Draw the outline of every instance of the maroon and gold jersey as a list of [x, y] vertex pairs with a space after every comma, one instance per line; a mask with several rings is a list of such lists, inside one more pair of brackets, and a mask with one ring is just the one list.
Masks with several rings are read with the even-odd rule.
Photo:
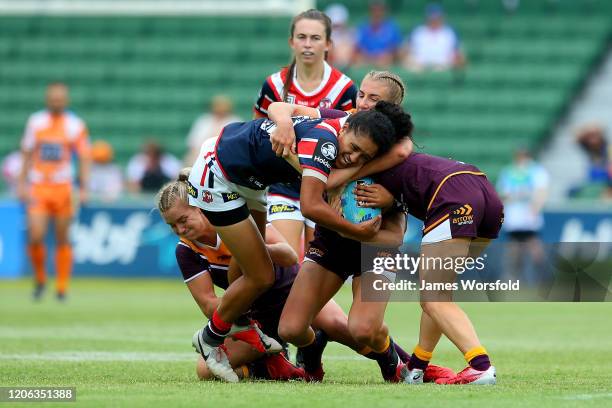
[[484, 176], [484, 173], [474, 166], [462, 162], [421, 153], [413, 153], [401, 163], [376, 175], [377, 181], [382, 185], [400, 202], [404, 205], [405, 209], [418, 219], [425, 220], [428, 211], [436, 198], [441, 187], [450, 178], [459, 174], [468, 174]]
[[[176, 247], [175, 253], [177, 262], [186, 283], [205, 273], [209, 273], [214, 285], [225, 290], [229, 286], [227, 273], [232, 254], [218, 236], [215, 247], [191, 241], [181, 237]], [[289, 267], [275, 266], [275, 281], [272, 287], [261, 295], [253, 304], [251, 310], [257, 320], [262, 320], [262, 316], [276, 308], [282, 309], [299, 269], [299, 263]]]

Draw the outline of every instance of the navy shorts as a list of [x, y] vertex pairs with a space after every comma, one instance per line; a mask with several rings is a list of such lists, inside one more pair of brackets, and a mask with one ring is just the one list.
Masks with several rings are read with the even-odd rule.
[[338, 276], [341, 280], [345, 281], [349, 276], [358, 277], [364, 273], [373, 269], [374, 262], [374, 258], [381, 257], [392, 257], [398, 253], [398, 248], [389, 248], [369, 245], [357, 241], [342, 237], [336, 232], [317, 225], [315, 231], [315, 236], [314, 240], [310, 242], [310, 247], [305, 256], [305, 261], [312, 261], [323, 267]]

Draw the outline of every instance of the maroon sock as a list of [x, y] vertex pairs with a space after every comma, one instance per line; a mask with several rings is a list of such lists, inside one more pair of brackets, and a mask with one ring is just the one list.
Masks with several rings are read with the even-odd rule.
[[429, 361], [422, 360], [420, 359], [413, 353], [410, 357], [410, 358], [408, 362], [408, 369], [411, 370], [416, 368], [425, 371], [429, 363]]
[[489, 357], [487, 354], [483, 354], [485, 355], [481, 355], [474, 357], [471, 361], [470, 359], [469, 365], [474, 369], [480, 371], [486, 371], [491, 365]]
[[397, 353], [403, 363], [407, 363], [409, 361], [410, 357], [411, 356], [396, 343], [394, 343], [394, 346]]

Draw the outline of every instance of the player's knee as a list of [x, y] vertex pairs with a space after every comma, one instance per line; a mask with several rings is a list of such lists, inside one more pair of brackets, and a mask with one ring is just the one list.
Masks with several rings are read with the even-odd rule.
[[284, 321], [281, 320], [278, 327], [278, 335], [286, 342], [294, 344], [297, 342], [299, 343], [299, 339], [304, 335], [305, 329], [298, 324], [294, 322]]
[[423, 311], [427, 314], [431, 316], [438, 314], [443, 308], [446, 302], [439, 302], [421, 301], [420, 304]]
[[349, 321], [349, 331], [352, 337], [359, 343], [364, 345], [368, 345], [373, 344], [378, 334], [379, 328], [364, 321]]

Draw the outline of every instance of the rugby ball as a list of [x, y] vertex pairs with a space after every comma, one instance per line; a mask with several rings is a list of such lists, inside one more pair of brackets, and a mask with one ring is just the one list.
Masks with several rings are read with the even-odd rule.
[[342, 215], [346, 219], [351, 222], [356, 224], [370, 220], [381, 214], [381, 208], [374, 208], [360, 207], [353, 192], [356, 186], [362, 184], [374, 184], [374, 179], [367, 177], [362, 179], [349, 183], [344, 190], [341, 196]]

